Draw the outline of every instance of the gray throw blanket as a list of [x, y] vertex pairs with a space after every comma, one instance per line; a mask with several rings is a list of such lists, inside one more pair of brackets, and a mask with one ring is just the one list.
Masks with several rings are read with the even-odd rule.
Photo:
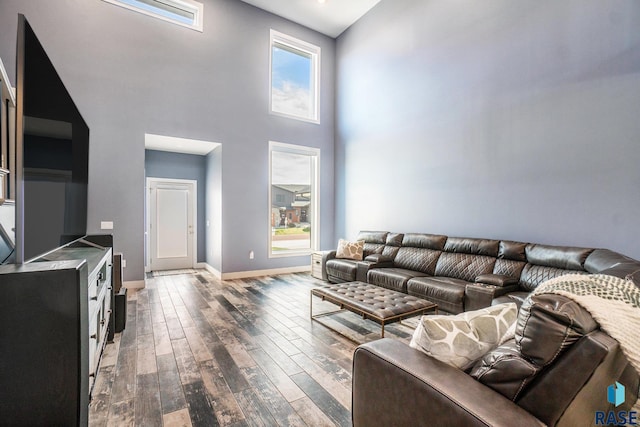
[[[636, 371], [640, 374], [640, 289], [632, 281], [608, 275], [583, 275], [572, 274], [562, 276], [546, 281], [536, 288], [532, 295], [549, 293], [562, 295], [573, 300], [589, 312], [600, 327], [604, 331], [619, 343], [623, 352]], [[640, 412], [640, 398], [634, 405], [632, 410]]]

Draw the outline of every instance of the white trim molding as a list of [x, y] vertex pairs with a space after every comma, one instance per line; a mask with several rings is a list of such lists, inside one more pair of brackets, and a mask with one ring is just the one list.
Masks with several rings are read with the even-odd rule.
[[203, 26], [204, 4], [200, 2], [191, 0], [104, 0], [103, 1], [149, 16], [168, 22], [201, 32], [203, 32]]
[[[321, 150], [317, 148], [291, 144], [273, 141], [269, 141], [269, 152], [268, 165], [269, 169], [268, 190], [268, 226], [267, 253], [269, 258], [275, 258], [310, 255], [314, 251], [319, 250], [320, 222], [320, 162]], [[311, 206], [310, 223], [311, 227], [310, 242], [310, 248], [285, 250], [277, 253], [272, 250], [273, 244], [272, 239], [273, 228], [271, 222], [273, 204], [272, 195], [273, 181], [273, 166], [272, 162], [273, 152], [289, 153], [307, 156], [310, 158], [310, 176]]]
[[[272, 29], [271, 28], [270, 33], [269, 72], [269, 110], [270, 114], [308, 122], [316, 124], [320, 124], [320, 81], [321, 59], [321, 48], [312, 44]], [[284, 50], [303, 57], [308, 57], [310, 61], [310, 80], [309, 85], [311, 110], [308, 115], [305, 115], [294, 112], [289, 112], [274, 110], [273, 99], [273, 55], [274, 47]]]
[[203, 268], [213, 275], [218, 279], [222, 279], [222, 273], [218, 270], [206, 263], [198, 263], [198, 267], [196, 268]]

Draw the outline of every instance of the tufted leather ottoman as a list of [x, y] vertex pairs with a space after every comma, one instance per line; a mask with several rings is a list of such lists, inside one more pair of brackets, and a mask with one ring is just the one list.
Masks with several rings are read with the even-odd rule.
[[392, 323], [410, 317], [422, 314], [433, 309], [437, 314], [437, 304], [430, 301], [367, 283], [359, 282], [350, 282], [346, 283], [332, 284], [311, 290], [310, 317], [315, 320], [321, 316], [335, 313], [338, 311], [313, 315], [313, 295], [340, 306], [341, 310], [345, 309], [360, 315], [364, 318], [373, 320], [381, 325], [381, 337], [384, 337], [384, 330], [385, 324]]

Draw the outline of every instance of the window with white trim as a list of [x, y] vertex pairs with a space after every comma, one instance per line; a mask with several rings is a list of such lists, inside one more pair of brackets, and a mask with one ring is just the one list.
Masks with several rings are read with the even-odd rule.
[[271, 29], [270, 76], [270, 109], [271, 113], [301, 120], [319, 123], [319, 89], [320, 47], [308, 43]]
[[269, 257], [305, 255], [318, 248], [319, 238], [319, 163], [320, 149], [270, 141], [269, 146]]
[[200, 31], [203, 31], [203, 4], [193, 0], [102, 0], [107, 2], [173, 23]]

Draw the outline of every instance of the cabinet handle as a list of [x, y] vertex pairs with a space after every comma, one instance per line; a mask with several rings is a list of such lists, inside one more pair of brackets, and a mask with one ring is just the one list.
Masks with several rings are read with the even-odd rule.
[[91, 300], [96, 301], [97, 301], [97, 296], [94, 296], [90, 298]]
[[101, 326], [105, 324], [105, 319], [102, 319], [100, 322]]
[[91, 335], [90, 336], [91, 339], [96, 339], [97, 337], [97, 335], [95, 334], [93, 334]]
[[94, 378], [95, 377], [95, 373], [93, 372], [92, 371], [89, 375], [90, 378]]

